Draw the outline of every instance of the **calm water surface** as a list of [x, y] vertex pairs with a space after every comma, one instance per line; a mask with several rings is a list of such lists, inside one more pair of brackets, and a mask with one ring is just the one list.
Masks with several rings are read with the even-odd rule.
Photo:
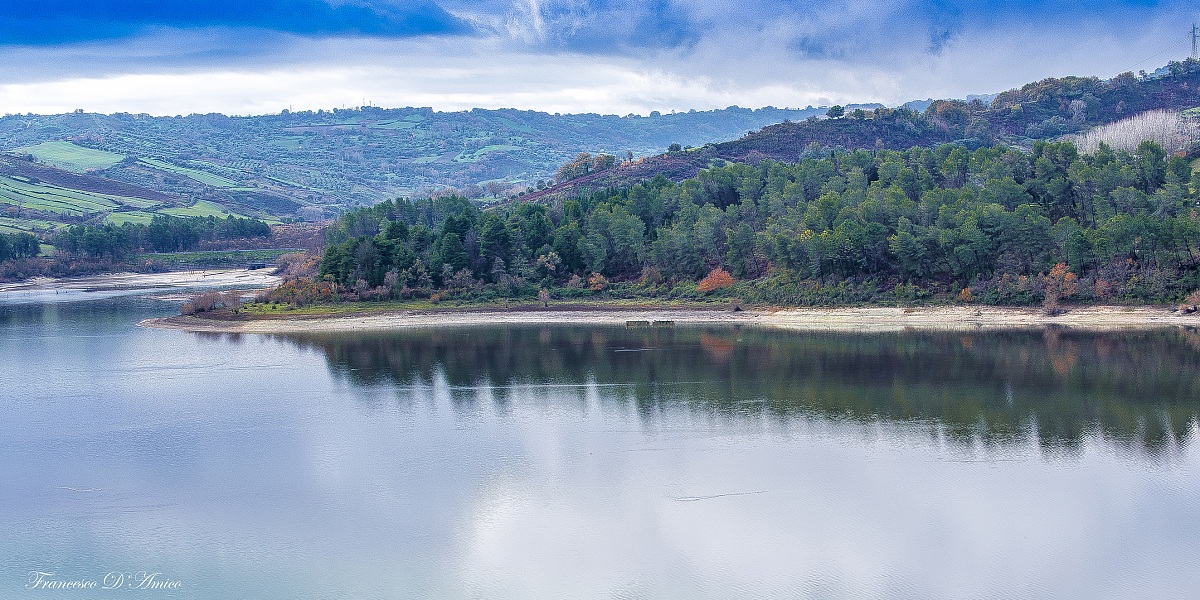
[[[218, 336], [136, 328], [138, 319], [175, 312], [169, 303], [127, 297], [0, 305], [0, 598], [390, 599], [395, 598], [1036, 598], [1194, 597], [1200, 581], [1199, 333], [1179, 330], [1114, 335], [1045, 331], [981, 334], [908, 333], [879, 335], [818, 334], [707, 327], [643, 329], [536, 326], [438, 329], [352, 335]], [[148, 571], [179, 586], [173, 590], [27, 590], [32, 571], [59, 580], [96, 580], [110, 573]]]

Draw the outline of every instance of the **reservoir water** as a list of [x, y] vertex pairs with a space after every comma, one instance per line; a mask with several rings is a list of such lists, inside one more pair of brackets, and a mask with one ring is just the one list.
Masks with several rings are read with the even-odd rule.
[[1115, 334], [1046, 330], [982, 333], [829, 334], [712, 327], [653, 328], [534, 326], [424, 329], [357, 334], [268, 336], [205, 335], [135, 327], [139, 319], [175, 313], [172, 303], [127, 297], [0, 304], [0, 598], [166, 598], [250, 600], [452, 598], [1194, 598], [1200, 581], [1200, 332], [1177, 329]]

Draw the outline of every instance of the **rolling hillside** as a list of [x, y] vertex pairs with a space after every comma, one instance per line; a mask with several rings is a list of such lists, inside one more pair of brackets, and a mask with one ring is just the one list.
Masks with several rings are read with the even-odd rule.
[[562, 115], [516, 110], [478, 110], [444, 113], [425, 108], [363, 108], [244, 117], [214, 114], [177, 117], [119, 114], [12, 115], [0, 118], [0, 151], [29, 158], [67, 174], [97, 176], [177, 198], [216, 203], [250, 216], [318, 219], [334, 215], [345, 207], [372, 203], [402, 195], [426, 193], [452, 186], [471, 196], [501, 195], [551, 177], [559, 165], [581, 151], [641, 156], [659, 153], [672, 143], [698, 145], [732, 139], [763, 126], [822, 113], [823, 109], [728, 109], [644, 116]]
[[13, 233], [21, 231], [48, 233], [70, 224], [102, 220], [113, 223], [148, 223], [156, 213], [177, 216], [243, 216], [221, 204], [205, 200], [193, 201], [132, 184], [108, 179], [84, 173], [75, 173], [12, 156], [0, 155], [0, 233]]
[[684, 180], [721, 161], [757, 163], [767, 158], [792, 163], [806, 156], [820, 156], [835, 148], [856, 149], [906, 149], [913, 146], [934, 146], [957, 140], [968, 147], [996, 144], [1027, 148], [1037, 139], [1051, 139], [1124, 119], [1151, 109], [1187, 110], [1200, 105], [1200, 62], [1192, 60], [1170, 64], [1152, 76], [1140, 77], [1127, 73], [1109, 80], [1075, 77], [1045, 79], [998, 95], [989, 107], [980, 102], [932, 101], [922, 114], [904, 108], [849, 112], [839, 119], [812, 118], [769, 126], [733, 141], [713, 144], [683, 152], [670, 152], [588, 175], [522, 196], [528, 200], [548, 200], [575, 197], [600, 189], [626, 186], [662, 175], [673, 181]]

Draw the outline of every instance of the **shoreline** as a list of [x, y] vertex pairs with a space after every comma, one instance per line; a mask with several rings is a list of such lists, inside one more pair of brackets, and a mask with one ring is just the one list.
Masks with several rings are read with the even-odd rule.
[[0, 296], [12, 296], [24, 294], [63, 292], [85, 293], [183, 289], [199, 287], [209, 287], [244, 286], [250, 288], [266, 287], [278, 283], [279, 277], [270, 274], [270, 269], [249, 270], [241, 269], [215, 269], [172, 271], [157, 273], [141, 273], [125, 272], [63, 278], [37, 277], [17, 282], [0, 283]]
[[1050, 327], [1094, 331], [1144, 330], [1171, 327], [1200, 326], [1200, 315], [1183, 315], [1165, 306], [1092, 306], [1071, 308], [1063, 314], [1048, 317], [1038, 308], [947, 306], [911, 308], [885, 307], [841, 308], [748, 308], [737, 313], [725, 309], [607, 306], [600, 304], [509, 310], [487, 307], [469, 307], [426, 310], [403, 310], [337, 315], [305, 315], [231, 319], [185, 316], [146, 319], [138, 326], [203, 333], [266, 334], [365, 332], [437, 327], [536, 324], [629, 326], [632, 320], [642, 327], [659, 320], [682, 326], [719, 325], [756, 326], [799, 331], [890, 332], [909, 330], [956, 331], [1003, 330]]

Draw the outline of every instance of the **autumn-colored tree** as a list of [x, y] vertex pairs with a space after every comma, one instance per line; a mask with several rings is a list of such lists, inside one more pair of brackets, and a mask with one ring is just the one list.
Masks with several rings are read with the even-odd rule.
[[731, 286], [735, 283], [734, 278], [727, 272], [720, 268], [715, 268], [703, 279], [699, 282], [697, 288], [700, 293], [707, 293], [719, 289]]
[[1066, 263], [1058, 263], [1048, 274], [1041, 277], [1045, 288], [1043, 305], [1047, 312], [1056, 313], [1059, 308], [1059, 301], [1063, 298], [1074, 295], [1077, 290], [1077, 276], [1069, 271]]
[[539, 301], [543, 302], [544, 307], [548, 307], [548, 303], [550, 299], [549, 291], [543, 288], [538, 293], [538, 297]]
[[969, 303], [975, 300], [970, 288], [967, 287], [962, 289], [958, 295], [958, 301], [965, 303]]
[[599, 273], [597, 272], [593, 272], [588, 279], [588, 286], [592, 291], [597, 292], [602, 291], [608, 287], [609, 283], [608, 279]]

